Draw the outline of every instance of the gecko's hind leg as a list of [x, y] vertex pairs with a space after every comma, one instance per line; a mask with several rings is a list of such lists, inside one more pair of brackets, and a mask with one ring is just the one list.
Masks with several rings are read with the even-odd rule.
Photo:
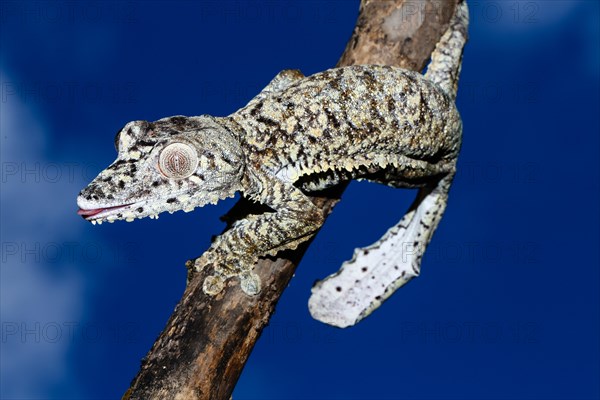
[[309, 303], [309, 309], [312, 316], [319, 321], [338, 327], [347, 327], [355, 324], [379, 307], [393, 292], [413, 278], [419, 275], [421, 258], [438, 224], [445, 209], [448, 191], [454, 174], [454, 170], [437, 181], [422, 188], [408, 211], [398, 223], [386, 232], [384, 236], [372, 245], [355, 250], [353, 258], [349, 261], [344, 262], [340, 270], [319, 282], [313, 288]]

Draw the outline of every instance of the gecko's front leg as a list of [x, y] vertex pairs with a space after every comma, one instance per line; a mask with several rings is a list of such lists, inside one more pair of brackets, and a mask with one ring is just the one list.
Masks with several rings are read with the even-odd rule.
[[294, 249], [300, 243], [308, 239], [323, 223], [322, 212], [297, 188], [263, 171], [256, 174], [257, 180], [256, 184], [257, 190], [252, 197], [275, 210], [275, 211], [239, 221], [230, 229], [216, 239], [208, 250], [194, 262], [194, 269], [198, 271], [207, 268], [213, 268], [213, 273], [205, 278], [203, 285], [204, 292], [211, 295], [217, 294], [223, 289], [226, 279], [232, 277], [239, 277], [242, 289], [246, 294], [255, 295], [260, 291], [261, 284], [259, 278], [253, 271], [254, 266], [260, 256], [274, 255], [281, 250]]

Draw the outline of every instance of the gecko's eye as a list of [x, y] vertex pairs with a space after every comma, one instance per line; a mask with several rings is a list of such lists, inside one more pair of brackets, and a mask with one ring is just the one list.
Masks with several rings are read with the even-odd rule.
[[193, 174], [197, 167], [199, 162], [197, 154], [194, 148], [186, 144], [180, 143], [172, 143], [165, 147], [161, 152], [159, 158], [159, 169], [164, 176], [168, 178], [181, 179], [186, 178]]

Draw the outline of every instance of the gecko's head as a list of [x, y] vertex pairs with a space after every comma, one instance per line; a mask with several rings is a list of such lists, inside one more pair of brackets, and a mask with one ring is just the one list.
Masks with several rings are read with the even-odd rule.
[[210, 116], [190, 117], [177, 116], [162, 119], [151, 123], [146, 121], [134, 121], [127, 124], [116, 136], [115, 143], [118, 153], [117, 159], [97, 176], [78, 196], [77, 203], [80, 209], [77, 213], [92, 222], [112, 221], [120, 219], [131, 220], [148, 216], [154, 217], [164, 211], [174, 212], [179, 210], [190, 211], [194, 208], [232, 196], [239, 190], [244, 168], [243, 156], [238, 142], [234, 135]]

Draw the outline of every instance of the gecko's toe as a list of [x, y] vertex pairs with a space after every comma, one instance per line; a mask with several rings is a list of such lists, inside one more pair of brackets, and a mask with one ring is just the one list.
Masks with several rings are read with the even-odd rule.
[[[201, 258], [202, 257], [199, 257], [194, 260], [190, 260], [191, 265], [193, 270], [196, 272], [200, 272], [203, 268], [205, 265], [202, 263]], [[186, 264], [187, 266], [187, 263]]]
[[259, 276], [252, 272], [250, 272], [240, 276], [241, 283], [241, 287], [244, 293], [251, 296], [257, 295], [261, 290], [261, 282]]
[[[209, 252], [205, 252], [204, 254], [197, 258], [189, 261], [190, 264], [192, 269], [196, 272], [200, 272], [210, 265], [214, 265], [215, 264], [215, 260], [213, 256]], [[186, 262], [186, 266], [188, 265]]]
[[206, 277], [203, 283], [203, 292], [209, 295], [213, 296], [217, 294], [222, 291], [224, 287], [225, 281], [222, 277], [214, 275], [209, 275], [211, 276]]

